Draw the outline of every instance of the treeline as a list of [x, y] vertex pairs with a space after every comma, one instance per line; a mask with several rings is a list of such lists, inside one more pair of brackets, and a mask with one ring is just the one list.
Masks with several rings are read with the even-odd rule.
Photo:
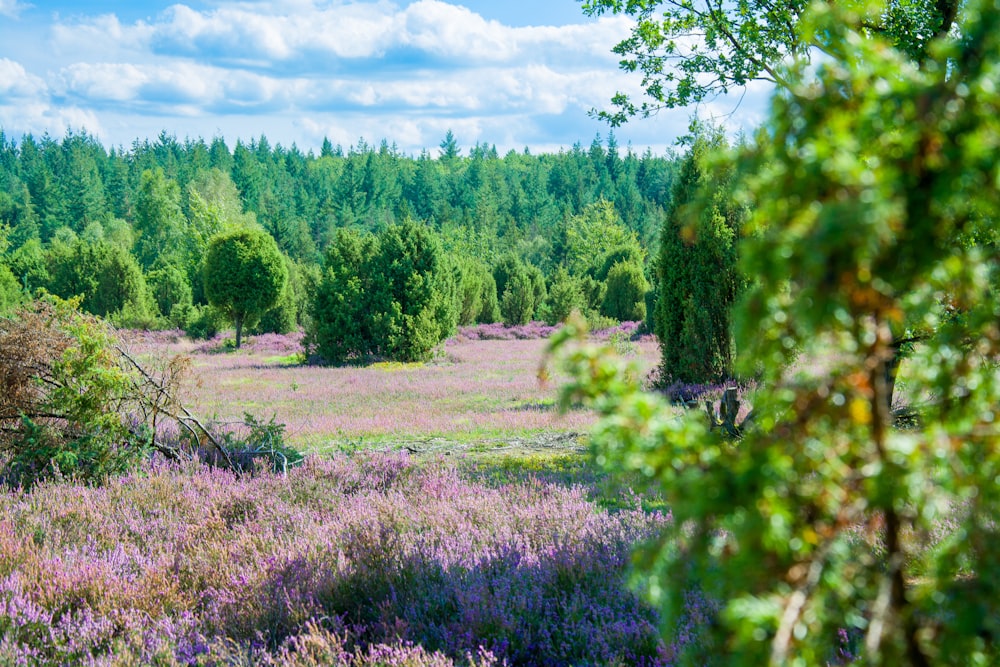
[[641, 319], [646, 311], [644, 295], [651, 277], [647, 249], [656, 242], [678, 165], [674, 155], [638, 154], [618, 146], [613, 136], [551, 155], [512, 151], [503, 156], [485, 143], [464, 151], [449, 131], [436, 155], [407, 156], [385, 141], [376, 147], [363, 141], [346, 149], [326, 141], [319, 154], [270, 144], [265, 137], [230, 148], [222, 139], [180, 141], [164, 132], [154, 141], [107, 149], [90, 135], [70, 132], [63, 139], [25, 137], [15, 142], [0, 132], [0, 309], [8, 309], [40, 288], [62, 297], [81, 296], [83, 309], [131, 327], [182, 327], [195, 335], [210, 333], [220, 324], [205, 290], [203, 259], [212, 238], [232, 228], [251, 227], [267, 231], [283, 254], [288, 281], [276, 306], [257, 319], [257, 328], [280, 331], [304, 322], [332, 255], [343, 254], [344, 233], [379, 235], [413, 220], [433, 236], [433, 244], [446, 258], [458, 322], [539, 319], [558, 320], [572, 308], [613, 319]]

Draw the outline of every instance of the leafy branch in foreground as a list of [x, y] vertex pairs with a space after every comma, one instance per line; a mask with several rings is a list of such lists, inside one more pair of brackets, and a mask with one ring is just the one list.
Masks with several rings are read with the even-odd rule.
[[[586, 15], [625, 14], [635, 20], [631, 33], [611, 50], [622, 58], [619, 65], [624, 72], [641, 74], [642, 101], [620, 91], [611, 100], [613, 109], [596, 112], [596, 116], [617, 127], [635, 116], [648, 117], [663, 109], [686, 107], [747, 86], [754, 81], [767, 82], [787, 91], [796, 81], [784, 68], [784, 61], [810, 57], [817, 42], [803, 36], [803, 20], [811, 3], [805, 0], [579, 0]], [[916, 63], [924, 62], [933, 39], [948, 35], [955, 23], [961, 4], [958, 0], [918, 0], [875, 2], [868, 0], [842, 0], [835, 4], [855, 14], [859, 34], [889, 43]]]
[[[967, 3], [957, 33], [928, 43], [922, 63], [884, 40], [865, 37], [864, 15], [818, 2], [802, 21], [803, 38], [826, 53], [819, 67], [801, 63], [789, 67], [789, 89], [775, 97], [769, 121], [743, 160], [750, 233], [741, 246], [742, 269], [755, 280], [735, 315], [744, 372], [760, 374], [753, 426], [735, 443], [708, 433], [702, 418], [680, 418], [668, 410], [662, 397], [642, 392], [638, 378], [592, 349], [570, 351], [565, 365], [572, 378], [563, 398], [591, 404], [603, 417], [593, 435], [598, 460], [613, 470], [642, 473], [659, 484], [675, 521], [660, 540], [644, 549], [637, 563], [647, 592], [665, 607], [667, 624], [680, 617], [685, 595], [696, 589], [721, 602], [722, 610], [691, 663], [813, 665], [859, 659], [881, 665], [992, 665], [1000, 658], [1000, 527], [1000, 433], [996, 427], [1000, 380], [1000, 302], [996, 288], [1000, 259], [994, 231], [1000, 200], [1000, 8], [992, 0]], [[907, 383], [929, 398], [916, 429], [894, 430], [889, 409], [890, 374], [902, 330], [935, 332], [914, 340]], [[797, 358], [828, 359], [823, 372], [795, 372]], [[575, 335], [568, 329], [553, 342], [559, 348]]]

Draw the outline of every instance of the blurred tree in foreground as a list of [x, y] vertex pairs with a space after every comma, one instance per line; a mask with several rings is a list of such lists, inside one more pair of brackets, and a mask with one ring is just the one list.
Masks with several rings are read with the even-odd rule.
[[[737, 339], [745, 370], [761, 373], [754, 425], [738, 443], [722, 441], [699, 419], [677, 420], [660, 396], [640, 392], [638, 374], [625, 372], [593, 350], [578, 349], [565, 361], [575, 380], [565, 390], [564, 401], [584, 400], [605, 416], [594, 432], [599, 460], [614, 470], [638, 470], [660, 483], [676, 527], [640, 556], [645, 590], [676, 620], [688, 594], [699, 589], [723, 605], [690, 663], [813, 665], [851, 661], [890, 665], [996, 665], [1000, 632], [1000, 500], [997, 416], [1000, 305], [996, 295], [997, 246], [993, 237], [1000, 195], [1000, 8], [994, 0], [977, 0], [964, 5], [955, 30], [933, 30], [908, 40], [871, 26], [894, 10], [896, 3], [816, 4], [794, 24], [795, 36], [814, 50], [813, 64], [799, 59], [780, 74], [787, 88], [774, 97], [769, 120], [744, 162], [750, 234], [741, 249], [742, 269], [755, 280], [737, 313]], [[898, 339], [893, 333], [907, 326], [936, 332], [914, 347], [911, 382], [918, 393], [931, 397], [915, 429], [893, 429], [887, 400]], [[793, 373], [790, 365], [799, 356], [830, 360], [823, 373]], [[938, 16], [937, 27], [949, 26], [953, 15]], [[574, 334], [570, 328], [554, 343], [557, 348]], [[957, 3], [942, 2], [937, 10], [957, 9]]]

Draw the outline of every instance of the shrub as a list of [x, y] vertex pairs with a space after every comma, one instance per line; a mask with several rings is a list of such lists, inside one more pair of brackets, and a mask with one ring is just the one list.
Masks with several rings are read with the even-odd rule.
[[108, 326], [95, 318], [79, 313], [73, 303], [52, 299], [36, 303], [18, 312], [13, 319], [0, 319], [0, 451], [7, 459], [0, 462], [7, 482], [28, 486], [40, 479], [58, 474], [94, 481], [132, 466], [147, 454], [150, 442], [134, 422], [129, 403], [136, 399], [135, 380], [116, 351], [117, 340]]
[[586, 306], [584, 294], [579, 281], [568, 273], [565, 268], [560, 267], [553, 277], [552, 284], [548, 291], [547, 314], [546, 322], [551, 325], [563, 322], [574, 311], [584, 312]]
[[605, 295], [601, 305], [601, 314], [619, 321], [643, 321], [646, 315], [645, 295], [648, 289], [648, 285], [641, 265], [631, 262], [620, 262], [613, 265], [607, 276]]
[[184, 270], [174, 265], [166, 265], [153, 270], [146, 277], [153, 297], [161, 314], [169, 317], [176, 307], [182, 308], [193, 304], [192, 289], [187, 275]]
[[527, 324], [531, 320], [535, 307], [535, 290], [530, 277], [526, 272], [514, 274], [507, 282], [500, 305], [500, 309], [503, 322], [506, 326], [515, 326]]
[[436, 346], [454, 332], [459, 314], [458, 286], [436, 237], [425, 225], [412, 221], [386, 227], [376, 238], [341, 229], [327, 252], [325, 272], [310, 304], [310, 322], [305, 343], [307, 354], [317, 354], [329, 364], [375, 357], [404, 361], [426, 360]]
[[253, 228], [240, 228], [216, 235], [209, 243], [203, 266], [205, 294], [210, 304], [231, 319], [236, 328], [236, 347], [240, 348], [244, 326], [253, 326], [261, 316], [277, 303], [286, 285], [288, 277], [285, 261], [272, 237], [265, 231]]
[[207, 340], [215, 337], [226, 323], [225, 318], [217, 309], [209, 305], [196, 305], [194, 306], [183, 306], [175, 307], [171, 312], [171, 319], [176, 321], [184, 330], [186, 335], [195, 340]]

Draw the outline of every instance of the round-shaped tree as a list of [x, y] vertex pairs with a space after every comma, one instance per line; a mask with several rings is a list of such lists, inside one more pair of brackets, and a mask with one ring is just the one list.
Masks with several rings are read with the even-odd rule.
[[273, 238], [263, 230], [251, 228], [240, 228], [218, 234], [210, 240], [203, 266], [205, 293], [209, 302], [233, 321], [236, 331], [236, 348], [241, 346], [243, 326], [252, 324], [278, 301], [287, 280], [287, 270], [281, 254]]

